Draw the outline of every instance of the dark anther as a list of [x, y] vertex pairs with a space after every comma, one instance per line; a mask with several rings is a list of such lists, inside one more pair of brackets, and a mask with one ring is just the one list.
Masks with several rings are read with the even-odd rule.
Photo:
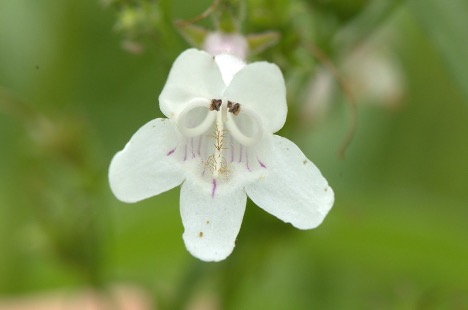
[[227, 107], [229, 112], [233, 113], [234, 115], [238, 115], [240, 111], [240, 104], [238, 103], [234, 103], [230, 101], [228, 101]]
[[215, 111], [219, 111], [220, 107], [222, 103], [222, 100], [220, 99], [212, 99], [211, 102], [210, 107], [210, 111], [217, 110]]

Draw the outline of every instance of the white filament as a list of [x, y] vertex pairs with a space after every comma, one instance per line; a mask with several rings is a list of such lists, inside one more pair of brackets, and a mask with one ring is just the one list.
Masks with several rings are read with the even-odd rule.
[[241, 113], [247, 114], [256, 125], [256, 132], [251, 136], [247, 136], [240, 130], [235, 122], [233, 113], [227, 113], [227, 117], [228, 121], [227, 121], [226, 125], [233, 138], [241, 144], [245, 146], [250, 146], [256, 143], [262, 138], [263, 134], [263, 128], [260, 117], [259, 118], [258, 114], [242, 105], [241, 108]]
[[195, 98], [188, 102], [186, 107], [181, 111], [177, 119], [177, 125], [180, 131], [184, 136], [188, 137], [192, 137], [199, 136], [206, 132], [210, 128], [214, 121], [216, 116], [216, 111], [208, 111], [203, 121], [198, 125], [192, 128], [191, 127], [187, 127], [186, 120], [188, 113], [199, 107], [207, 107], [210, 101], [204, 98]]

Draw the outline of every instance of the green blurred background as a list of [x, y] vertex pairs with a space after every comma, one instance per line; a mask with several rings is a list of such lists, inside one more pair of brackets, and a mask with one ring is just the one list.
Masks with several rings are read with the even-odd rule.
[[[141, 125], [153, 118], [162, 117], [157, 100], [172, 63], [179, 53], [189, 47], [171, 24], [174, 19], [195, 17], [210, 5], [210, 1], [1, 0], [0, 5], [0, 300], [62, 289], [72, 290], [91, 287], [101, 290], [119, 283], [132, 284], [146, 293], [158, 309], [384, 309], [468, 309], [468, 2], [461, 0], [394, 1], [338, 0], [250, 0], [245, 3], [241, 30], [250, 34], [274, 29], [282, 36], [278, 44], [250, 59], [264, 59], [279, 64], [288, 83], [289, 120], [279, 134], [293, 140], [321, 170], [334, 189], [337, 202], [320, 228], [302, 232], [264, 212], [249, 201], [235, 251], [225, 262], [205, 264], [190, 256], [184, 247], [178, 202], [179, 188], [132, 206], [115, 200], [107, 184], [107, 168], [112, 157]], [[349, 99], [331, 79], [330, 90], [318, 109], [311, 100], [318, 98], [313, 78], [328, 69], [306, 47], [312, 43], [321, 49], [350, 83], [364, 84], [356, 90], [357, 124], [354, 138], [343, 161], [336, 155], [350, 122]], [[397, 77], [388, 92], [373, 91], [371, 80], [384, 80], [387, 73], [376, 70], [383, 62]], [[353, 58], [363, 45], [370, 54]], [[370, 68], [365, 79], [358, 78], [362, 68]], [[209, 18], [200, 25], [212, 26]], [[370, 55], [377, 61], [369, 65]]]

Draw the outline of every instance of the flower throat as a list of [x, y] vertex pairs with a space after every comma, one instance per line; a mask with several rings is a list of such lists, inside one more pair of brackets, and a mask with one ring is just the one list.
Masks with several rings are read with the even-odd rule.
[[[250, 161], [256, 157], [254, 145], [261, 139], [263, 132], [260, 117], [256, 112], [236, 102], [225, 99], [205, 99], [197, 98], [188, 103], [186, 108], [180, 113], [177, 122], [178, 129], [186, 138], [183, 161], [199, 158], [202, 165], [202, 176], [206, 176], [210, 172], [210, 179], [216, 180], [221, 177], [227, 181], [232, 173], [240, 167], [244, 167], [249, 172], [261, 164]], [[198, 109], [206, 109], [204, 116], [196, 116]]]

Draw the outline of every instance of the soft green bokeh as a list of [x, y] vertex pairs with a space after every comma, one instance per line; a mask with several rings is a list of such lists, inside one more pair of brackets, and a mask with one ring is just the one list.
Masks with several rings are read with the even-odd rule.
[[[280, 31], [281, 43], [255, 58], [277, 62], [286, 76], [290, 100], [288, 123], [279, 133], [294, 141], [321, 170], [335, 191], [336, 204], [322, 225], [313, 231], [300, 231], [266, 213], [249, 202], [235, 251], [222, 263], [203, 263], [190, 256], [183, 244], [177, 189], [131, 206], [115, 200], [107, 185], [107, 168], [112, 157], [145, 122], [162, 115], [156, 102], [174, 58], [187, 47], [169, 21], [196, 16], [210, 5], [209, 1], [160, 1], [162, 11], [151, 15], [151, 27], [132, 34], [119, 28], [122, 7], [116, 4], [108, 7], [96, 0], [8, 0], [0, 2], [0, 299], [65, 288], [106, 287], [116, 283], [132, 283], [147, 291], [160, 309], [187, 308], [189, 304], [205, 301], [222, 309], [468, 309], [468, 93], [467, 6], [460, 0], [447, 8], [442, 0], [420, 1], [246, 1], [244, 32]], [[387, 108], [375, 100], [358, 100], [357, 131], [343, 161], [336, 154], [350, 120], [346, 96], [336, 90], [325, 117], [311, 125], [304, 121], [303, 108], [306, 89], [320, 64], [305, 47], [312, 42], [321, 47], [340, 68], [359, 42], [376, 41], [400, 62], [405, 83], [405, 94], [396, 105]], [[136, 55], [120, 47], [129, 40], [144, 51]]]

